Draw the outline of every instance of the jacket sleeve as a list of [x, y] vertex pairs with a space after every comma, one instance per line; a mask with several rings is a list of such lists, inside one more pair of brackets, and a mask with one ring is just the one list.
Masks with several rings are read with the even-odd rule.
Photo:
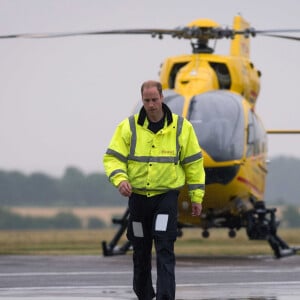
[[205, 174], [203, 162], [202, 151], [199, 144], [196, 134], [192, 125], [189, 121], [185, 120], [183, 126], [182, 130], [181, 163], [183, 168], [185, 172], [186, 180], [190, 197], [192, 202], [198, 203], [202, 203], [205, 192]]
[[126, 119], [118, 125], [114, 133], [107, 150], [103, 158], [103, 163], [106, 174], [112, 184], [116, 187], [124, 180], [128, 180], [127, 169], [127, 160], [129, 152], [130, 146], [130, 139], [131, 133], [130, 131], [128, 119]]

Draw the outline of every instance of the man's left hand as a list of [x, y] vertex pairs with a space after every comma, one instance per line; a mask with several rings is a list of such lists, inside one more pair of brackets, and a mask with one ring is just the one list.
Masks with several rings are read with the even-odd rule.
[[192, 216], [200, 216], [202, 211], [202, 204], [200, 203], [193, 203], [192, 201]]

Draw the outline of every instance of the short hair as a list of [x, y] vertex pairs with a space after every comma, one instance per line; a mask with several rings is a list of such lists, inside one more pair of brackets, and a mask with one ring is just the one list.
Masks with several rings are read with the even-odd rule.
[[156, 87], [160, 95], [162, 95], [162, 85], [159, 81], [149, 80], [147, 81], [146, 81], [142, 84], [141, 89], [141, 94], [143, 94], [143, 90], [146, 88]]

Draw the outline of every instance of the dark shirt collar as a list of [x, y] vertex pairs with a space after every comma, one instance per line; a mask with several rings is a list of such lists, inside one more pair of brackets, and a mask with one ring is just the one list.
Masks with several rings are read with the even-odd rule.
[[[172, 113], [169, 107], [164, 103], [162, 103], [162, 108], [164, 112], [164, 115], [167, 119], [167, 125], [170, 125], [173, 121]], [[142, 107], [139, 113], [138, 120], [138, 124], [142, 126], [143, 126], [144, 123], [147, 116], [144, 107]]]

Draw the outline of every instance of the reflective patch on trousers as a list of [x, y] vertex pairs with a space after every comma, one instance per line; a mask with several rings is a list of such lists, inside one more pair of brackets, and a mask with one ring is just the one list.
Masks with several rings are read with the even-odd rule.
[[144, 237], [143, 231], [142, 224], [141, 222], [137, 222], [133, 221], [132, 224], [133, 229], [133, 233], [135, 237]]
[[169, 215], [167, 214], [158, 214], [156, 218], [155, 229], [155, 231], [166, 231], [168, 222], [168, 219]]

